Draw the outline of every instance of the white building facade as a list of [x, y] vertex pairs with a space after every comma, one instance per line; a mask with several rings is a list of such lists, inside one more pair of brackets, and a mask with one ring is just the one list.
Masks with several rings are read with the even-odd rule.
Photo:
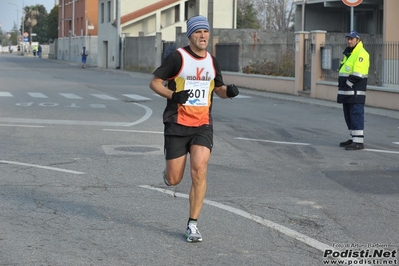
[[124, 0], [99, 0], [98, 5], [98, 59], [97, 66], [105, 68], [120, 68], [120, 58], [121, 44], [124, 37], [143, 36], [154, 36], [160, 32], [162, 36], [162, 41], [171, 42], [175, 41], [176, 35], [176, 28], [179, 27], [185, 32], [187, 19], [196, 15], [207, 16], [212, 28], [225, 28], [232, 29], [236, 28], [236, 22], [237, 0], [219, 0], [215, 1], [203, 0], [142, 0], [138, 1]]

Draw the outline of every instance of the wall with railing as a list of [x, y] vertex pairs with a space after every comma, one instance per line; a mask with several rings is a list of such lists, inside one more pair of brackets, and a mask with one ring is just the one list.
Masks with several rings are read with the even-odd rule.
[[[377, 37], [372, 40], [363, 40], [364, 47], [368, 52], [370, 56], [370, 63], [368, 85], [386, 87], [395, 87], [399, 88], [399, 42], [380, 42]], [[326, 47], [331, 47], [332, 51], [332, 59], [335, 61], [340, 61], [343, 57], [343, 52], [347, 46], [347, 44], [345, 40], [337, 42], [331, 41], [326, 41], [324, 45]], [[322, 69], [322, 78], [328, 81], [336, 81], [338, 77], [339, 69]]]

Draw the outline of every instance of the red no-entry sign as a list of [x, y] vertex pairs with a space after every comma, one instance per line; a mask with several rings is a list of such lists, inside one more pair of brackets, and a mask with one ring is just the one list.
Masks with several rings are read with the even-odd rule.
[[364, 0], [342, 0], [343, 3], [348, 6], [353, 7], [357, 6]]

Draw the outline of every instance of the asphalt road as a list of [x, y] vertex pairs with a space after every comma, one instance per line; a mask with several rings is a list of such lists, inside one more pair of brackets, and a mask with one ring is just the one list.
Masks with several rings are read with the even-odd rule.
[[205, 241], [193, 244], [185, 242], [184, 234], [188, 211], [189, 174], [175, 190], [164, 186], [161, 175], [164, 166], [162, 113], [166, 102], [147, 87], [152, 75], [116, 70], [82, 69], [76, 64], [4, 54], [0, 59], [0, 265], [283, 265], [331, 265], [334, 260], [342, 260], [341, 265], [380, 265], [397, 265], [399, 230], [399, 112], [366, 107], [365, 151], [346, 151], [337, 145], [348, 137], [340, 105], [327, 101], [241, 89], [240, 96], [232, 100], [215, 98], [213, 110], [214, 124], [214, 148], [209, 166], [207, 196], [198, 224]]

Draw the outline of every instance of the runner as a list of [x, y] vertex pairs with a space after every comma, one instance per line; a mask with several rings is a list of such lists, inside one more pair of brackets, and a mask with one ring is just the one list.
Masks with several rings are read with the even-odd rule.
[[[239, 94], [238, 88], [234, 85], [224, 85], [220, 67], [215, 57], [206, 51], [210, 35], [210, 28], [207, 19], [202, 16], [194, 16], [187, 21], [187, 30], [186, 35], [189, 40], [189, 45], [178, 49], [170, 53], [159, 68], [154, 71], [154, 76], [149, 85], [152, 90], [167, 99], [167, 105], [163, 113], [164, 131], [164, 148], [166, 163], [166, 167], [163, 173], [163, 179], [167, 186], [179, 184], [183, 177], [188, 153], [190, 153], [190, 170], [192, 182], [189, 197], [189, 217], [185, 235], [188, 242], [198, 242], [203, 240], [198, 228], [197, 223], [205, 196], [207, 185], [206, 179], [208, 163], [213, 145], [213, 123], [211, 114], [213, 95], [214, 91], [220, 98], [233, 98]], [[164, 86], [164, 80], [168, 80], [168, 87]]]

